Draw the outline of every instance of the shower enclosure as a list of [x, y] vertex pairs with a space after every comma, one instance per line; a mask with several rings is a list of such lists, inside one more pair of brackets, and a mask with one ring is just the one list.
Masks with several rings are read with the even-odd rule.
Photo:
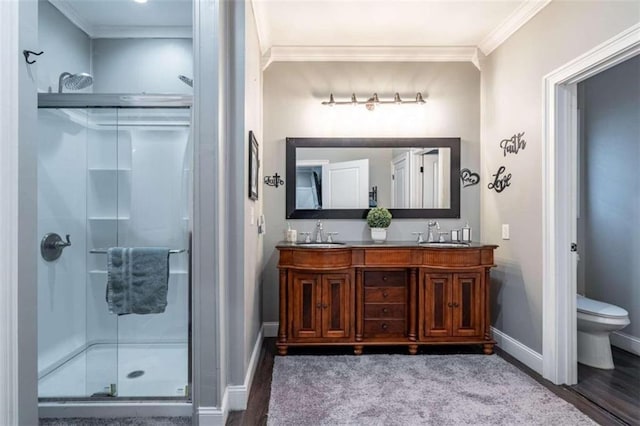
[[[191, 96], [66, 94], [40, 94], [38, 116], [39, 139], [38, 152], [38, 233], [41, 239], [50, 234], [60, 235], [47, 243], [50, 251], [58, 251], [59, 257], [45, 259], [45, 247], [38, 262], [38, 362], [39, 396], [43, 401], [142, 399], [189, 399], [190, 367], [190, 215], [192, 148], [190, 141]], [[163, 313], [142, 315], [116, 315], [110, 313], [105, 299], [107, 276], [107, 250], [111, 247], [165, 247], [170, 249], [167, 306]]]

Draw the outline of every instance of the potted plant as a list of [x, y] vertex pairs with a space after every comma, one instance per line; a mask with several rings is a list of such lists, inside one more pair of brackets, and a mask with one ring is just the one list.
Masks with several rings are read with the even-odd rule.
[[371, 229], [371, 237], [374, 242], [384, 242], [386, 239], [386, 232], [391, 222], [392, 216], [388, 209], [381, 207], [375, 207], [370, 210], [367, 215], [367, 223]]

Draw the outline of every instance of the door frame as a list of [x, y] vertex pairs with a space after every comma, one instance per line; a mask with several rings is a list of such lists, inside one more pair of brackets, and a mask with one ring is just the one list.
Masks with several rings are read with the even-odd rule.
[[542, 213], [543, 247], [543, 377], [557, 384], [577, 384], [577, 340], [576, 295], [577, 288], [576, 255], [570, 251], [570, 244], [576, 241], [577, 193], [577, 164], [578, 128], [577, 117], [577, 84], [640, 53], [640, 23], [631, 27], [546, 75], [543, 79], [542, 175], [543, 179], [542, 191], [543, 209]]

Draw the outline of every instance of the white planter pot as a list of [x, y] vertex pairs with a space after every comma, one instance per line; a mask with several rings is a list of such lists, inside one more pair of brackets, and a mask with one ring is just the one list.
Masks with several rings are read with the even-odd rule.
[[371, 230], [371, 237], [374, 242], [382, 242], [386, 241], [387, 232], [387, 228], [370, 228]]

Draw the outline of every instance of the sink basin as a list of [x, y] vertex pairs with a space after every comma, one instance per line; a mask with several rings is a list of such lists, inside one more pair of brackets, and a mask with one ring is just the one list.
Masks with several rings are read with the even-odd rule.
[[448, 248], [463, 248], [468, 247], [471, 245], [469, 243], [463, 242], [422, 242], [424, 243], [419, 243], [420, 246], [425, 247]]
[[309, 248], [340, 248], [345, 247], [345, 243], [339, 242], [328, 242], [318, 243], [314, 242], [308, 243], [302, 242], [300, 243], [296, 243], [297, 248], [298, 247]]

